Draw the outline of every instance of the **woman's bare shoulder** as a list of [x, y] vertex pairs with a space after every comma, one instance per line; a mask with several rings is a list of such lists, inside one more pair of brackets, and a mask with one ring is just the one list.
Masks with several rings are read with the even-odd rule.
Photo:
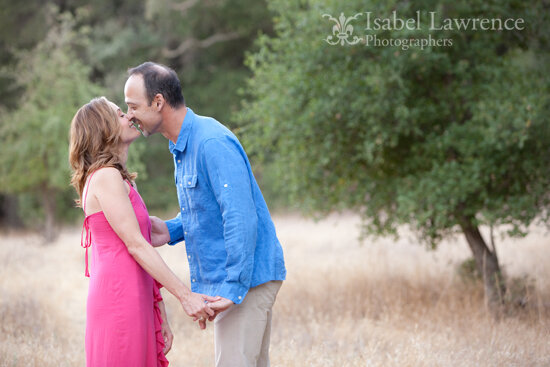
[[104, 180], [122, 180], [122, 176], [120, 172], [117, 168], [113, 167], [102, 167], [95, 171], [94, 176], [99, 179]]
[[114, 185], [120, 185], [124, 181], [122, 176], [118, 169], [111, 167], [104, 167], [97, 170], [94, 174], [93, 181], [94, 186], [106, 187], [111, 187]]

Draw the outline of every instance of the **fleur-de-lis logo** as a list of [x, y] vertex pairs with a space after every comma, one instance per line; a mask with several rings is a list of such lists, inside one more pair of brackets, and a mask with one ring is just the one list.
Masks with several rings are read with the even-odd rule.
[[[353, 16], [349, 17], [345, 17], [342, 12], [337, 20], [329, 14], [323, 14], [322, 16], [323, 18], [328, 17], [329, 20], [336, 23], [332, 29], [332, 35], [326, 36], [328, 37], [324, 40], [331, 45], [335, 45], [339, 43], [343, 45], [346, 43], [350, 45], [354, 45], [358, 43], [364, 39], [361, 37], [354, 36], [353, 35], [353, 26], [349, 23], [353, 20], [357, 19], [363, 13], [358, 13]], [[351, 41], [347, 39], [352, 36], [354, 37]]]

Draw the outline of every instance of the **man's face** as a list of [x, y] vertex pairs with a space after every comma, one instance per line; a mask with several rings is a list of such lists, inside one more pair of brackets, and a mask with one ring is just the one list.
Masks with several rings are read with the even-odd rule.
[[150, 105], [148, 102], [144, 81], [142, 76], [138, 74], [134, 74], [129, 77], [124, 87], [125, 101], [128, 107], [128, 118], [138, 124], [142, 130], [145, 136], [151, 135], [159, 131], [162, 124], [162, 117], [154, 100]]

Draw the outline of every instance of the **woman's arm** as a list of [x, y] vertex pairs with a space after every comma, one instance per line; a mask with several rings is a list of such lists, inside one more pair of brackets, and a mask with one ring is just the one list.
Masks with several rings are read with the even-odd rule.
[[[113, 229], [126, 245], [130, 254], [142, 267], [148, 273], [162, 285], [179, 300], [185, 312], [194, 319], [206, 318], [215, 314], [206, 304], [204, 300], [213, 302], [216, 298], [191, 292], [177, 276], [170, 270], [156, 250], [152, 247], [142, 235], [122, 177], [117, 168], [107, 167], [98, 171], [94, 176], [94, 194], [107, 220]], [[203, 322], [200, 327], [205, 327]]]

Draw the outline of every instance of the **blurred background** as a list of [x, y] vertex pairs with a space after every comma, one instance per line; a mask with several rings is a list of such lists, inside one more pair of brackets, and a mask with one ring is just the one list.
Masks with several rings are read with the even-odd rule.
[[[178, 73], [187, 105], [199, 114], [214, 117], [235, 132], [248, 154], [255, 174], [275, 220], [288, 263], [289, 278], [277, 304], [274, 366], [320, 366], [550, 365], [550, 282], [548, 225], [550, 221], [550, 1], [490, 0], [342, 1], [330, 0], [105, 0], [0, 1], [0, 318], [5, 344], [0, 350], [0, 366], [39, 365], [82, 365], [85, 292], [80, 274], [83, 253], [77, 244], [83, 212], [74, 206], [75, 192], [69, 185], [68, 136], [70, 121], [79, 107], [102, 94], [125, 109], [123, 90], [127, 69], [150, 60], [168, 65]], [[130, 148], [129, 170], [138, 172], [137, 185], [151, 213], [167, 219], [177, 212], [172, 159], [162, 135], [139, 139]], [[211, 365], [211, 334], [199, 334], [171, 300], [167, 302], [182, 340], [173, 365]], [[507, 30], [459, 29], [453, 19], [522, 19], [524, 27]], [[161, 253], [186, 282], [188, 278], [184, 251], [161, 249]], [[450, 46], [402, 47], [403, 40], [442, 40]], [[420, 16], [421, 25], [413, 30], [390, 24], [393, 15], [404, 20]], [[389, 22], [384, 29], [366, 29], [366, 12]], [[401, 42], [396, 46], [365, 44], [368, 36]], [[438, 30], [430, 29], [430, 13], [435, 13]], [[452, 26], [442, 27], [447, 18]]]
[[[38, 229], [45, 224], [74, 223], [79, 219], [79, 210], [72, 210], [75, 194], [67, 184], [69, 179], [68, 154], [68, 128], [76, 110], [94, 96], [104, 95], [125, 109], [123, 90], [127, 69], [148, 60], [166, 64], [178, 71], [187, 103], [200, 114], [213, 116], [235, 130], [238, 126], [232, 115], [240, 106], [240, 92], [251, 73], [244, 65], [245, 53], [253, 48], [254, 39], [261, 33], [273, 34], [272, 18], [264, 1], [184, 1], [156, 1], [2, 1], [0, 28], [1, 65], [0, 86], [3, 95], [1, 102], [2, 162], [0, 188], [1, 201], [0, 219], [3, 225]], [[130, 168], [140, 174], [140, 190], [152, 210], [168, 211], [174, 207], [173, 166], [165, 138], [155, 136], [146, 141], [140, 141], [133, 147]]]

